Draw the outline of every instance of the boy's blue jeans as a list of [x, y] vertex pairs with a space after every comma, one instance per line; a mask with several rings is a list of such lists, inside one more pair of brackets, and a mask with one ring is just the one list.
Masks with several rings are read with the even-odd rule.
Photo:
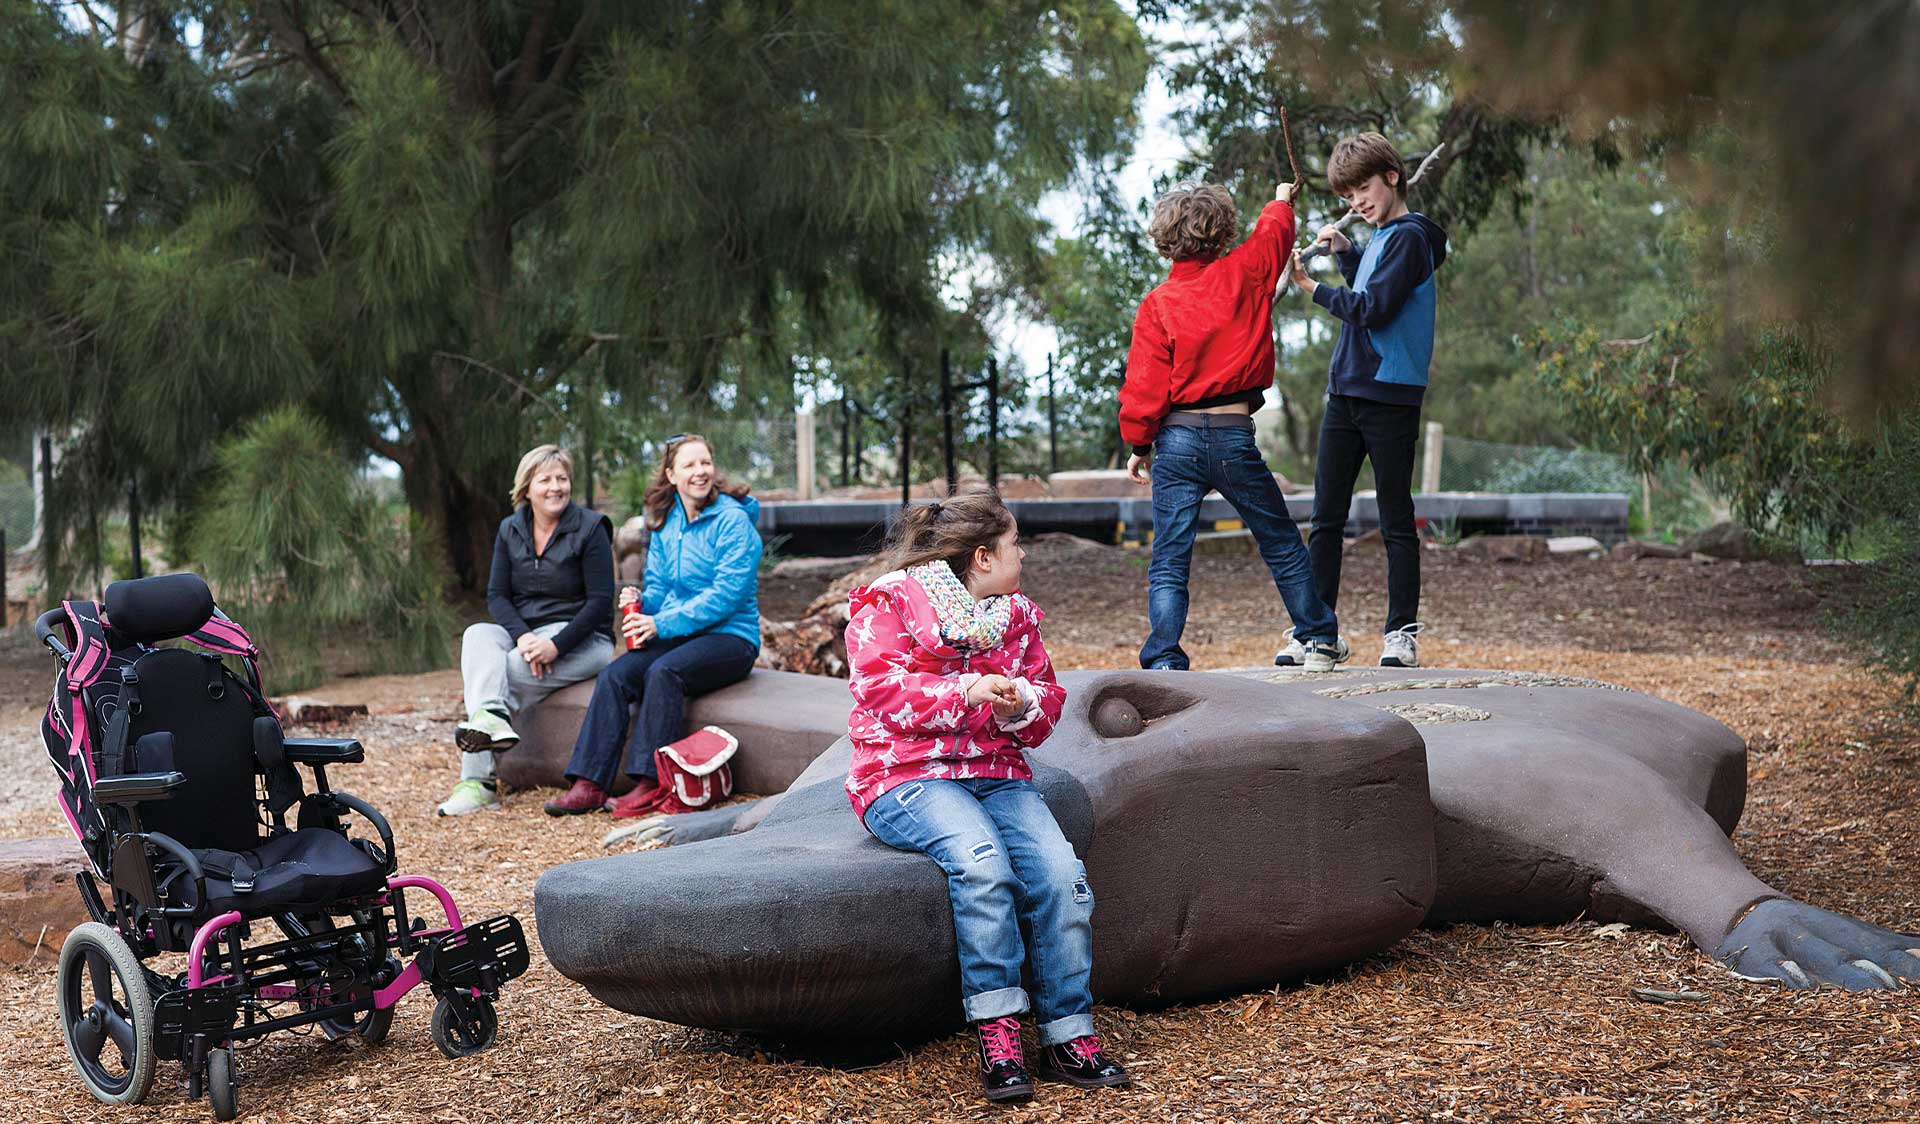
[[1188, 584], [1192, 551], [1202, 502], [1209, 490], [1218, 490], [1233, 507], [1252, 534], [1292, 620], [1296, 639], [1334, 643], [1338, 634], [1335, 614], [1318, 595], [1307, 551], [1278, 486], [1256, 446], [1252, 429], [1172, 425], [1162, 428], [1155, 444], [1151, 470], [1154, 527], [1148, 597], [1150, 633], [1139, 654], [1142, 668], [1188, 670], [1191, 661], [1180, 644], [1189, 606]]
[[[1043, 1045], [1055, 1045], [1094, 1032], [1090, 995], [1092, 895], [1083, 866], [1033, 783], [1013, 779], [927, 780], [911, 781], [885, 793], [867, 809], [864, 823], [877, 838], [895, 848], [928, 854], [946, 872], [954, 916], [965, 1016], [972, 1023], [1033, 1011]], [[1022, 965], [1030, 961], [1034, 986], [1032, 998], [1022, 986]], [[1023, 922], [1032, 936], [1030, 951], [1021, 938]]]

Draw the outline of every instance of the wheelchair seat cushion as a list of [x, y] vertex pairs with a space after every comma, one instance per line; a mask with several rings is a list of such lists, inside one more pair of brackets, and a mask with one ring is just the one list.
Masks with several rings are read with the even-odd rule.
[[205, 869], [209, 913], [236, 910], [250, 916], [260, 916], [286, 909], [326, 905], [337, 900], [379, 893], [385, 886], [385, 868], [338, 832], [324, 828], [307, 828], [278, 835], [253, 850], [237, 854], [252, 871], [253, 887], [248, 891], [235, 890], [233, 876], [235, 852], [210, 849], [195, 852]]

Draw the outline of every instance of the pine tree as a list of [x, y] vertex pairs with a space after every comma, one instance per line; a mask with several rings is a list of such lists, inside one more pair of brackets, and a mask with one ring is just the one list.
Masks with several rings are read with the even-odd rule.
[[980, 252], [1015, 277], [1039, 267], [1037, 198], [1128, 137], [1146, 58], [1135, 22], [1112, 0], [981, 5], [961, 0], [850, 0], [840, 3], [547, 0], [454, 0], [428, 5], [276, 0], [83, 6], [0, 0], [0, 107], [8, 132], [0, 153], [1, 361], [31, 412], [74, 440], [70, 493], [97, 503], [107, 483], [138, 474], [148, 495], [194, 509], [213, 438], [278, 403], [298, 402], [335, 436], [400, 464], [410, 505], [445, 543], [452, 572], [469, 588], [481, 580], [513, 465], [524, 445], [551, 436], [556, 397], [589, 369], [601, 394], [696, 407], [717, 389], [792, 385], [776, 310], [854, 300], [886, 325], [879, 346], [900, 346], [938, 318], [943, 262]]

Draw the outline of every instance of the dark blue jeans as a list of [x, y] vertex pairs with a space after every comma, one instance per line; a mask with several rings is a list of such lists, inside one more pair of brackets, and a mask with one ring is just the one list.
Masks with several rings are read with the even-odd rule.
[[1237, 512], [1253, 536], [1291, 618], [1298, 640], [1335, 642], [1337, 634], [1336, 616], [1316, 591], [1308, 553], [1272, 473], [1256, 447], [1252, 429], [1175, 425], [1164, 427], [1156, 440], [1151, 469], [1154, 535], [1149, 573], [1150, 635], [1139, 652], [1143, 668], [1189, 669], [1189, 656], [1179, 644], [1188, 613], [1190, 561], [1202, 502], [1209, 490], [1218, 490]]
[[[884, 794], [867, 809], [864, 822], [878, 839], [898, 849], [921, 852], [936, 861], [947, 875], [960, 963], [965, 1018], [976, 1022], [1034, 1011], [1042, 1045], [1053, 1045], [1094, 1033], [1090, 988], [1093, 897], [1083, 865], [1032, 781], [982, 778], [965, 780], [928, 779], [909, 782]], [[1022, 986], [1022, 964], [1031, 964], [1034, 990], [1031, 997]]]
[[[627, 757], [625, 772], [634, 777], [656, 777], [653, 751], [685, 736], [686, 698], [704, 694], [748, 677], [757, 656], [757, 647], [736, 636], [721, 634], [703, 634], [666, 640], [655, 638], [644, 647], [626, 652], [597, 674], [594, 692], [566, 772], [568, 779], [585, 779], [611, 791], [621, 757]], [[638, 717], [629, 746], [629, 710], [638, 702]]]

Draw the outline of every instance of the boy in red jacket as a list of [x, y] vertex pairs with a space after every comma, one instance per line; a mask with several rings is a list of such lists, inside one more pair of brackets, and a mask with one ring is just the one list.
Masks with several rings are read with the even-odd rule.
[[1173, 262], [1168, 279], [1148, 294], [1137, 312], [1120, 400], [1120, 433], [1132, 449], [1127, 472], [1138, 483], [1152, 483], [1154, 530], [1149, 578], [1150, 635], [1141, 649], [1140, 664], [1147, 669], [1187, 670], [1191, 662], [1179, 643], [1188, 611], [1188, 577], [1197, 521], [1205, 494], [1218, 489], [1253, 534], [1294, 625], [1287, 632], [1303, 646], [1308, 671], [1328, 671], [1348, 654], [1338, 636], [1336, 616], [1317, 594], [1307, 552], [1271, 471], [1256, 447], [1252, 417], [1273, 381], [1275, 361], [1271, 316], [1274, 293], [1294, 241], [1293, 184], [1280, 184], [1245, 243], [1227, 250], [1237, 233], [1238, 214], [1229, 192], [1217, 184], [1184, 184], [1157, 200], [1149, 232], [1159, 253]]

